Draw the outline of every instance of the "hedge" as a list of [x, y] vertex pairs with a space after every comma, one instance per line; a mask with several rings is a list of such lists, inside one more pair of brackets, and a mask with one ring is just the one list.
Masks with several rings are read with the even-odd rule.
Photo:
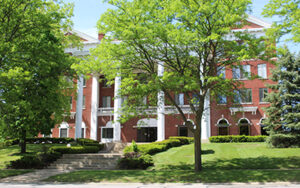
[[[152, 155], [160, 152], [165, 151], [170, 148], [180, 146], [186, 144], [188, 144], [194, 140], [188, 137], [171, 137], [168, 139], [163, 141], [155, 142], [147, 144], [138, 144], [138, 150], [141, 154], [145, 155], [146, 154]], [[122, 151], [126, 154], [127, 153], [133, 152], [133, 150], [132, 146], [128, 146]]]
[[34, 137], [32, 138], [26, 138], [26, 142], [32, 144], [47, 143], [51, 143], [66, 144], [72, 142], [74, 142], [74, 139], [72, 138], [50, 138], [44, 137], [40, 138], [38, 137]]
[[268, 137], [267, 142], [268, 143], [274, 147], [279, 148], [296, 147], [300, 147], [300, 135], [282, 134], [275, 134]]
[[37, 154], [30, 156], [23, 156], [19, 159], [14, 161], [10, 161], [10, 162], [7, 166], [7, 168], [20, 169], [40, 169], [45, 167], [56, 160], [61, 157], [62, 154], [57, 152], [48, 152], [44, 153], [42, 152], [38, 152]]
[[194, 142], [194, 137], [190, 137], [176, 136], [172, 136], [168, 138], [171, 139], [176, 139], [181, 140], [179, 141], [183, 144], [181, 145], [188, 144]]
[[218, 143], [235, 142], [264, 142], [268, 136], [258, 135], [259, 136], [254, 136], [236, 135], [228, 135], [226, 136], [211, 136], [209, 139], [210, 142], [214, 143]]
[[49, 149], [50, 152], [58, 152], [62, 154], [71, 154], [88, 153], [98, 153], [101, 148], [98, 147], [100, 146], [73, 146], [69, 147], [65, 146], [54, 146]]
[[118, 168], [123, 169], [145, 169], [149, 167], [149, 166], [153, 166], [154, 164], [152, 157], [149, 154], [145, 155], [136, 156], [136, 152], [135, 154], [134, 151], [132, 156], [128, 155], [126, 155], [118, 161]]

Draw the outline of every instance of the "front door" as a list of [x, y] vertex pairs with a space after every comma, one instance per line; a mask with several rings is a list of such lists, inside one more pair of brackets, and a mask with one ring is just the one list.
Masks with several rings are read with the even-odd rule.
[[155, 127], [142, 127], [137, 129], [137, 142], [153, 142], [157, 140], [157, 128]]

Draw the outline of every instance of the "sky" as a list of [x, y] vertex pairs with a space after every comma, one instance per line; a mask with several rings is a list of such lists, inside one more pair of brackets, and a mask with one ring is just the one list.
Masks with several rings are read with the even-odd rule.
[[[114, 8], [105, 2], [104, 4], [102, 0], [64, 0], [64, 2], [69, 3], [73, 3], [75, 4], [74, 11], [74, 15], [72, 19], [74, 24], [73, 26], [75, 30], [77, 30], [97, 38], [97, 27], [96, 29], [97, 22], [102, 14], [109, 8]], [[252, 0], [252, 11], [250, 14], [267, 22], [270, 23], [276, 19], [272, 18], [264, 18], [261, 14], [263, 10], [263, 8], [268, 2], [268, 0]], [[296, 45], [291, 43], [287, 43], [287, 44], [289, 48], [292, 52], [296, 52], [300, 47], [299, 45]], [[284, 43], [279, 43], [282, 44]]]

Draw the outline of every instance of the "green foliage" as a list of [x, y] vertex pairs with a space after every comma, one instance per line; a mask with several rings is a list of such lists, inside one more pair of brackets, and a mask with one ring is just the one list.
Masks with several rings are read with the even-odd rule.
[[300, 134], [300, 76], [300, 56], [296, 58], [294, 55], [288, 52], [279, 59], [277, 63], [277, 67], [272, 73], [272, 80], [278, 83], [268, 86], [273, 92], [269, 93], [266, 98], [266, 102], [270, 102], [270, 106], [264, 109], [267, 115], [267, 119], [263, 122], [268, 126], [266, 128], [271, 134], [283, 132], [287, 132], [295, 134]]
[[71, 154], [88, 153], [98, 153], [101, 148], [102, 150], [103, 146], [104, 145], [101, 145], [97, 146], [73, 146], [69, 147], [65, 146], [54, 146], [49, 149], [50, 152], [58, 152], [62, 154]]
[[275, 39], [280, 39], [280, 37], [287, 34], [291, 34], [292, 35], [288, 36], [288, 40], [291, 40], [295, 42], [300, 42], [300, 26], [299, 28], [300, 22], [300, 1], [298, 0], [270, 0], [268, 4], [265, 7], [263, 14], [268, 17], [270, 17], [277, 16], [280, 20], [281, 21], [274, 22], [272, 28], [268, 30], [267, 34], [272, 37], [277, 38]]
[[[138, 152], [144, 155], [147, 154], [148, 154], [152, 155], [166, 150], [170, 148], [191, 143], [193, 139], [189, 137], [170, 137], [170, 138], [163, 141], [160, 141], [147, 144], [139, 144], [137, 145], [135, 144], [138, 149]], [[132, 146], [128, 146], [124, 148], [123, 153], [126, 154], [134, 152], [137, 152], [135, 151], [134, 150], [134, 144], [130, 145]]]
[[7, 168], [20, 169], [39, 169], [43, 168], [47, 166], [51, 163], [55, 161], [59, 158], [60, 158], [62, 154], [58, 152], [49, 151], [47, 152], [38, 152], [37, 154], [33, 155], [23, 156], [19, 159], [14, 161], [11, 161], [7, 166]]
[[[182, 107], [177, 105], [174, 99], [174, 93], [184, 93], [196, 120], [195, 125], [188, 126], [190, 130], [194, 132], [195, 138], [199, 139], [201, 128], [201, 121], [204, 110], [205, 97], [209, 93], [213, 95], [219, 94], [232, 96], [232, 91], [238, 84], [237, 80], [225, 79], [217, 75], [217, 67], [230, 67], [239, 66], [241, 60], [259, 58], [259, 54], [265, 49], [263, 38], [256, 39], [254, 35], [244, 32], [231, 32], [232, 28], [243, 28], [251, 0], [228, 1], [210, 0], [168, 0], [164, 1], [158, 0], [115, 0], [107, 2], [116, 8], [109, 9], [103, 14], [98, 22], [98, 28], [100, 32], [108, 34], [92, 52], [88, 63], [82, 63], [73, 67], [79, 71], [84, 70], [88, 73], [98, 72], [102, 74], [112, 83], [116, 76], [122, 77], [120, 96], [127, 96], [128, 100], [123, 104], [121, 121], [125, 121], [135, 116], [151, 117], [152, 111], [148, 106], [156, 106], [159, 100], [157, 93], [162, 90], [165, 95], [165, 103], [173, 106], [180, 115], [181, 119], [188, 125], [188, 118], [184, 115]], [[163, 66], [165, 71], [163, 75], [157, 75], [158, 66]], [[228, 40], [228, 36], [233, 36], [236, 40]], [[196, 163], [200, 166], [200, 158], [196, 158]], [[147, 97], [148, 104], [144, 103], [142, 99]], [[193, 94], [197, 95], [198, 100], [195, 102]], [[195, 147], [196, 151], [200, 149], [200, 145]], [[244, 41], [241, 46], [237, 41]]]
[[273, 134], [267, 139], [267, 143], [268, 143], [272, 146], [278, 148], [298, 147], [300, 147], [300, 135], [282, 134]]
[[254, 136], [236, 135], [229, 135], [227, 136], [211, 136], [209, 139], [210, 142], [214, 143], [218, 143], [235, 142], [265, 142], [265, 140], [269, 137], [260, 135], [258, 136]]
[[67, 88], [67, 84], [64, 77], [74, 75], [74, 71], [71, 70], [71, 65], [77, 60], [64, 52], [65, 48], [75, 41], [73, 36], [65, 36], [65, 33], [71, 29], [70, 17], [72, 16], [72, 5], [68, 5], [55, 0], [38, 0], [24, 1], [6, 0], [1, 2], [0, 11], [1, 22], [0, 27], [0, 123], [0, 134], [2, 135], [20, 139], [23, 144], [25, 138], [35, 136], [39, 133], [44, 134], [49, 134], [54, 125], [61, 122], [64, 116], [68, 114], [70, 106], [69, 99], [72, 90]]
[[78, 144], [83, 145], [98, 144], [99, 144], [99, 141], [94, 140], [86, 138], [77, 138], [76, 141]]
[[133, 152], [136, 152], [136, 154], [139, 150], [137, 145], [135, 141], [133, 139], [132, 142], [132, 146]]
[[153, 160], [151, 155], [147, 154], [146, 155], [134, 156], [126, 155], [118, 161], [118, 168], [123, 169], [145, 169], [149, 167], [149, 166], [153, 166], [154, 164]]
[[176, 139], [180, 140], [180, 141], [182, 145], [187, 144], [194, 142], [194, 138], [192, 137], [177, 136], [172, 136], [168, 138], [171, 139]]
[[62, 144], [66, 144], [74, 141], [74, 139], [72, 138], [48, 138], [44, 137], [42, 138], [36, 137], [32, 137], [34, 138], [26, 138], [26, 142], [30, 144], [38, 144], [45, 143]]

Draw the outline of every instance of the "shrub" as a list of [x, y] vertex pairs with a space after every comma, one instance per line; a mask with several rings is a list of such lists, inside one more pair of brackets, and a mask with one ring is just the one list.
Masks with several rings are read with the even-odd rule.
[[279, 148], [296, 147], [300, 147], [300, 137], [299, 135], [283, 134], [275, 134], [268, 137], [267, 142], [268, 143], [274, 147]]
[[264, 142], [266, 140], [267, 136], [257, 135], [259, 136], [254, 136], [236, 135], [227, 135], [225, 136], [212, 136], [209, 138], [210, 142], [217, 143], [235, 142]]
[[145, 155], [139, 155], [138, 153], [134, 152], [132, 152], [130, 156], [129, 153], [122, 158], [118, 161], [118, 168], [123, 169], [145, 169], [149, 167], [154, 165], [152, 157], [149, 154]]
[[0, 143], [0, 149], [5, 148], [9, 146], [18, 144], [19, 142], [19, 140], [17, 139], [8, 139], [6, 140], [5, 140], [1, 142]]
[[174, 147], [180, 146], [183, 145], [181, 141], [178, 139], [171, 138], [173, 139], [169, 139], [157, 142], [154, 142], [154, 144], [162, 145], [166, 145], [166, 149], [168, 149]]
[[[147, 144], [139, 144], [138, 147], [140, 153], [143, 154], [148, 154], [152, 155], [159, 152], [165, 151], [167, 148], [165, 144], [163, 145], [159, 145], [154, 143], [151, 143]], [[129, 146], [125, 147], [125, 148], [123, 152], [126, 153], [133, 152], [133, 150], [132, 146]]]
[[50, 152], [58, 152], [62, 154], [70, 154], [87, 153], [95, 153], [99, 152], [100, 148], [97, 146], [73, 146], [69, 147], [65, 146], [54, 146], [49, 149]]
[[26, 138], [26, 142], [32, 144], [48, 143], [57, 143], [66, 144], [74, 141], [74, 139], [72, 138], [47, 138], [45, 137], [41, 138], [37, 137], [32, 137], [34, 138]]
[[179, 141], [183, 144], [181, 145], [188, 144], [194, 142], [194, 138], [192, 137], [177, 136], [172, 136], [168, 138], [171, 139], [176, 139], [181, 140]]
[[34, 169], [32, 168], [40, 169], [44, 167], [46, 165], [35, 155], [33, 156], [24, 156], [17, 160], [13, 161], [12, 160], [8, 166], [7, 164], [7, 168], [22, 169]]
[[135, 141], [133, 139], [132, 142], [132, 146], [133, 152], [138, 152], [138, 150], [139, 152], [138, 147]]
[[91, 145], [95, 144], [99, 144], [99, 142], [95, 140], [84, 138], [77, 138], [76, 141], [78, 144], [83, 145], [88, 145], [93, 144]]

